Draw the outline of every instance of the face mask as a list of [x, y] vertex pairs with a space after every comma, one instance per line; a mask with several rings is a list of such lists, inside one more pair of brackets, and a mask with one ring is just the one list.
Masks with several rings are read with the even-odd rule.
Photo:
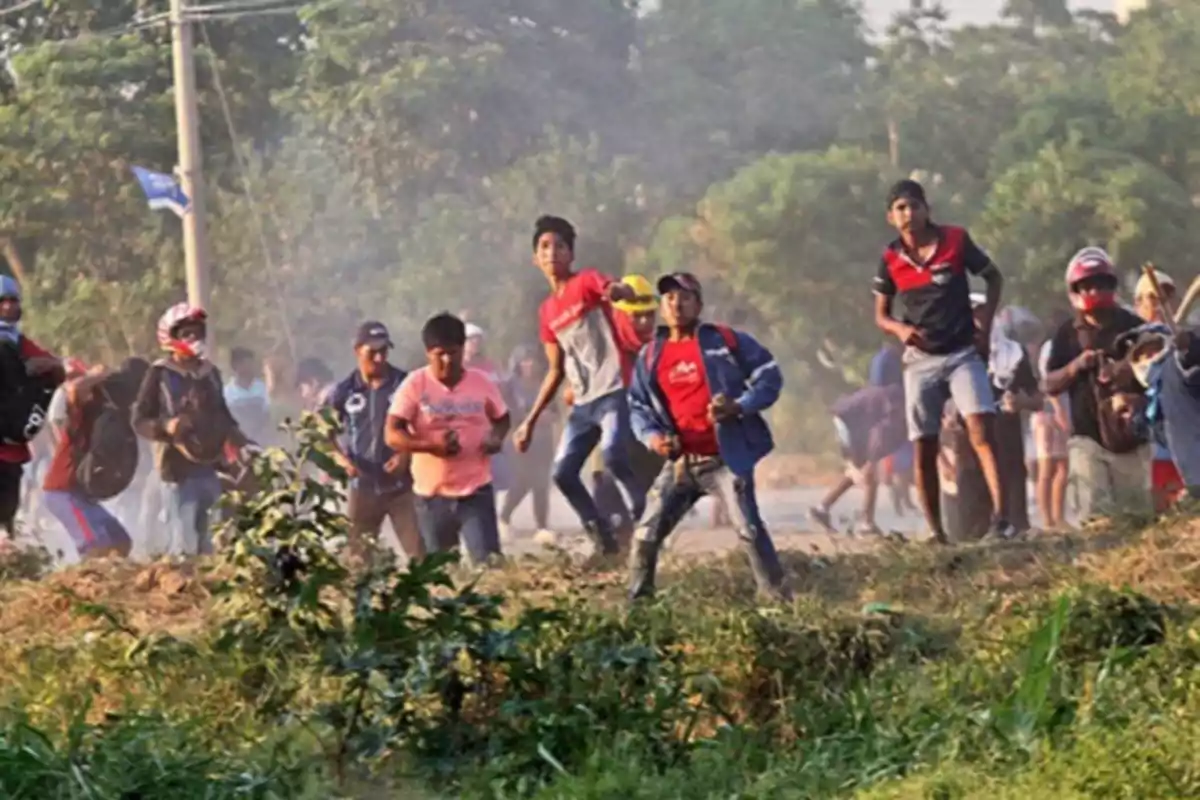
[[1090, 312], [1114, 307], [1116, 303], [1116, 291], [1096, 291], [1085, 294], [1079, 293], [1071, 293], [1070, 298], [1073, 306], [1078, 310], [1084, 312]]
[[198, 359], [204, 359], [207, 355], [207, 343], [203, 340], [196, 340], [198, 341], [186, 342], [187, 347], [190, 351], [192, 356]]

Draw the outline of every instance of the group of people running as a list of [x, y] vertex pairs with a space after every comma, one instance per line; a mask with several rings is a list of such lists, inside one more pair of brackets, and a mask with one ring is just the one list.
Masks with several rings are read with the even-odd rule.
[[[847, 465], [844, 477], [809, 514], [815, 524], [832, 531], [831, 510], [853, 485], [862, 485], [865, 497], [858, 530], [878, 534], [874, 508], [880, 483], [904, 484], [896, 475], [910, 462], [926, 521], [934, 540], [1008, 539], [1031, 530], [1027, 484], [1032, 472], [1043, 530], [1064, 527], [1068, 484], [1072, 483], [1080, 520], [1150, 498], [1159, 512], [1174, 506], [1200, 479], [1200, 434], [1190, 426], [1200, 412], [1200, 376], [1190, 331], [1177, 331], [1171, 313], [1177, 286], [1168, 274], [1151, 269], [1138, 278], [1132, 309], [1119, 303], [1120, 275], [1111, 257], [1100, 247], [1086, 247], [1066, 264], [1065, 285], [1069, 305], [1047, 329], [1020, 307], [999, 308], [1003, 281], [997, 268], [963, 228], [933, 223], [923, 187], [907, 179], [892, 187], [886, 211], [899, 236], [886, 248], [875, 282], [876, 322], [889, 339], [872, 364], [869, 385], [840, 399], [833, 408], [835, 427]], [[982, 278], [987, 292], [971, 293], [969, 275]], [[897, 297], [905, 307], [899, 319], [891, 311]]]
[[[349, 559], [368, 559], [387, 521], [408, 558], [460, 547], [469, 563], [485, 564], [503, 553], [515, 507], [531, 494], [540, 539], [556, 540], [548, 526], [548, 476], [576, 514], [596, 564], [628, 551], [631, 597], [651, 595], [662, 545], [702, 496], [716, 497], [749, 557], [759, 590], [778, 599], [789, 595], [780, 560], [759, 511], [754, 467], [774, 446], [763, 414], [779, 397], [783, 376], [769, 350], [747, 332], [703, 320], [704, 291], [695, 275], [678, 271], [652, 282], [635, 274], [619, 280], [592, 269], [575, 269], [575, 229], [566, 219], [544, 215], [533, 225], [531, 259], [550, 285], [539, 311], [538, 334], [544, 353], [521, 347], [503, 373], [482, 354], [483, 331], [449, 312], [430, 317], [420, 331], [426, 364], [409, 372], [391, 363], [394, 344], [384, 323], [364, 322], [354, 338], [355, 369], [341, 382], [316, 358], [299, 363], [294, 387], [307, 410], [327, 410], [339, 424], [332, 451], [348, 478]], [[1022, 414], [1033, 414], [1039, 468], [1039, 503], [1048, 528], [1061, 524], [1064, 477], [1074, 474], [1085, 515], [1152, 474], [1169, 502], [1182, 493], [1200, 442], [1193, 442], [1191, 339], [1163, 325], [1165, 297], [1138, 294], [1142, 317], [1118, 306], [1118, 272], [1103, 250], [1088, 247], [1069, 261], [1066, 281], [1073, 312], [1046, 341], [1038, 370], [1012, 327], [997, 321], [1003, 283], [1000, 271], [962, 228], [934, 223], [921, 185], [901, 180], [887, 198], [887, 217], [899, 235], [885, 250], [875, 281], [877, 326], [896, 343], [877, 356], [872, 384], [841, 399], [833, 409], [847, 474], [811, 516], [829, 529], [831, 506], [857, 482], [867, 490], [862, 529], [878, 533], [873, 513], [880, 476], [889, 461], [899, 474], [909, 445], [918, 493], [933, 539], [1016, 536], [1029, 528]], [[0, 522], [12, 531], [30, 445], [48, 417], [51, 454], [41, 478], [45, 508], [69, 534], [80, 555], [129, 554], [133, 539], [109, 507], [124, 494], [141, 494], [141, 529], [158, 525], [168, 532], [165, 553], [211, 553], [210, 512], [221, 492], [242, 480], [250, 453], [271, 437], [271, 398], [253, 353], [235, 348], [228, 385], [207, 355], [207, 313], [184, 303], [171, 307], [158, 322], [159, 360], [129, 359], [114, 370], [71, 365], [53, 357], [19, 332], [21, 287], [7, 277], [0, 284], [0, 336], [38, 397], [50, 392], [49, 410], [35, 404], [0, 446]], [[982, 279], [987, 291], [972, 295], [970, 275]], [[1153, 471], [1146, 461], [1151, 442], [1158, 448]], [[1160, 274], [1155, 293], [1174, 285]], [[583, 480], [591, 456], [592, 486]], [[562, 428], [556, 447], [550, 427]]]

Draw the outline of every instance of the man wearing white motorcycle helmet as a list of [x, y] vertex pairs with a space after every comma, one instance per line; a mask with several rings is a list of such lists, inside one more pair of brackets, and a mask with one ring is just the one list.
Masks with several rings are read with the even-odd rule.
[[1081, 516], [1085, 519], [1120, 502], [1143, 505], [1148, 494], [1150, 452], [1144, 434], [1133, 425], [1131, 411], [1144, 402], [1143, 394], [1127, 365], [1116, 361], [1115, 345], [1120, 335], [1142, 324], [1143, 320], [1117, 303], [1119, 280], [1115, 266], [1106, 251], [1094, 246], [1079, 251], [1068, 264], [1064, 281], [1074, 313], [1052, 336], [1042, 389], [1049, 394], [1069, 396], [1072, 434], [1068, 447], [1069, 471], [1076, 481]]
[[159, 320], [157, 332], [158, 343], [166, 355], [152, 364], [142, 384], [132, 416], [137, 434], [156, 443], [156, 460], [163, 486], [163, 498], [171, 540], [167, 549], [170, 555], [212, 553], [209, 513], [222, 492], [216, 466], [248, 443], [226, 404], [220, 372], [207, 357], [207, 315], [204, 310], [181, 302], [167, 310]]

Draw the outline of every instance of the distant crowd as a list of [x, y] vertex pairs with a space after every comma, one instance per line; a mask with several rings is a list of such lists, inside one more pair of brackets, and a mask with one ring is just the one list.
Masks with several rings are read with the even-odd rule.
[[[208, 355], [207, 311], [182, 303], [167, 310], [157, 324], [160, 358], [93, 367], [54, 357], [20, 332], [21, 288], [12, 278], [0, 277], [0, 364], [4, 377], [0, 438], [0, 522], [13, 536], [17, 515], [39, 531], [51, 517], [78, 558], [207, 554], [213, 551], [210, 518], [223, 491], [255, 489], [248, 465], [257, 447], [276, 443], [280, 397], [293, 393], [292, 410], [328, 411], [340, 425], [330, 445], [349, 478], [347, 560], [356, 565], [373, 556], [386, 521], [409, 559], [456, 548], [477, 567], [489, 564], [517, 539], [512, 514], [527, 497], [532, 503], [535, 542], [561, 543], [549, 524], [551, 483], [576, 513], [593, 566], [627, 553], [631, 597], [652, 595], [659, 556], [667, 539], [702, 496], [713, 495], [744, 547], [763, 595], [790, 597], [781, 563], [758, 507], [754, 467], [774, 446], [764, 413], [779, 397], [783, 376], [771, 353], [750, 333], [703, 319], [704, 287], [691, 272], [618, 279], [574, 265], [575, 229], [561, 217], [538, 218], [531, 237], [532, 259], [549, 284], [535, 331], [542, 347], [520, 346], [502, 368], [487, 357], [484, 330], [446, 312], [429, 317], [420, 332], [426, 363], [410, 372], [391, 362], [395, 343], [383, 322], [364, 321], [351, 340], [356, 368], [340, 381], [320, 359], [304, 359], [284, 387], [249, 349], [233, 348], [227, 382]], [[1014, 305], [1001, 310], [1002, 274], [963, 228], [933, 223], [922, 186], [902, 180], [887, 197], [887, 217], [899, 235], [884, 251], [875, 282], [875, 323], [890, 339], [872, 362], [869, 384], [839, 400], [832, 410], [836, 434], [847, 463], [845, 476], [809, 514], [818, 526], [836, 532], [832, 508], [856, 484], [864, 489], [864, 504], [853, 533], [882, 535], [874, 513], [879, 487], [889, 486], [897, 513], [908, 511], [913, 484], [933, 541], [1016, 537], [1031, 530], [1026, 484], [1032, 471], [1043, 529], [1063, 527], [1068, 483], [1073, 483], [1080, 518], [1152, 491], [1158, 509], [1167, 509], [1200, 477], [1200, 397], [1190, 332], [1176, 330], [1169, 311], [1176, 288], [1167, 274], [1149, 271], [1138, 284], [1133, 311], [1118, 303], [1119, 272], [1104, 250], [1086, 247], [1066, 265], [1067, 310], [1049, 327]], [[971, 293], [971, 276], [983, 282], [985, 292]]]

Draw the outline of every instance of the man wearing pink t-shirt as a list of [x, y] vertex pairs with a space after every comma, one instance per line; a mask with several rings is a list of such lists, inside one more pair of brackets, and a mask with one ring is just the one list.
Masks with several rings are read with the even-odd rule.
[[421, 333], [429, 365], [410, 373], [397, 390], [390, 409], [385, 441], [396, 453], [410, 452], [417, 525], [428, 552], [447, 551], [461, 541], [472, 564], [481, 564], [501, 552], [490, 458], [501, 450], [510, 425], [509, 414], [498, 385], [483, 372], [463, 367], [463, 353], [467, 333], [463, 321], [445, 312], [428, 320]]

